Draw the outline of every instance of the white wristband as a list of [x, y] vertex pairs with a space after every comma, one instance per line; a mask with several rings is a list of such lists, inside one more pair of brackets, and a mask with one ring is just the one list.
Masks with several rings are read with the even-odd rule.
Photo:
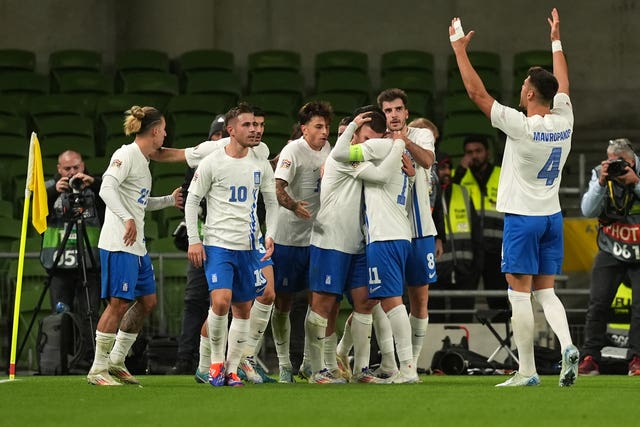
[[461, 21], [459, 19], [455, 21], [454, 20], [453, 26], [454, 30], [454, 34], [450, 36], [450, 42], [454, 42], [464, 37], [464, 33], [461, 25]]
[[560, 40], [554, 40], [551, 45], [552, 49], [552, 53], [555, 52], [562, 51], [562, 47], [561, 42]]

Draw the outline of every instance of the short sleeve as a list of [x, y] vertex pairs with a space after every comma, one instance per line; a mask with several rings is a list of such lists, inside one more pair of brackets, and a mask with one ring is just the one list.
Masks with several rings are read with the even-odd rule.
[[491, 122], [492, 126], [501, 130], [507, 135], [515, 139], [519, 139], [525, 136], [526, 132], [526, 115], [515, 109], [503, 105], [496, 101], [494, 101], [491, 111]]

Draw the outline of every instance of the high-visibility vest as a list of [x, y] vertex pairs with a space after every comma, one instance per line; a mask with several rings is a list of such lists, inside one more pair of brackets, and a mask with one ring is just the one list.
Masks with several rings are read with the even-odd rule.
[[460, 184], [466, 188], [477, 212], [480, 218], [483, 237], [487, 246], [491, 245], [495, 248], [501, 248], [503, 234], [504, 214], [496, 210], [496, 206], [500, 171], [500, 167], [494, 166], [486, 186], [486, 192], [483, 191], [469, 168], [467, 170], [460, 183]]
[[471, 229], [472, 225], [471, 210], [471, 201], [468, 192], [463, 186], [453, 183], [449, 189], [442, 192], [442, 205], [444, 209], [445, 221], [446, 241], [444, 245], [444, 252], [438, 263], [452, 262], [456, 264], [463, 263], [471, 264], [473, 261], [473, 251]]

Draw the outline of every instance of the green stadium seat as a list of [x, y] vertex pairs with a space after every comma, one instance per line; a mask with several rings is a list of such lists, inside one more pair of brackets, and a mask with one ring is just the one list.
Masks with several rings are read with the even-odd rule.
[[553, 63], [552, 52], [548, 50], [530, 50], [516, 53], [513, 57], [513, 74], [514, 78], [513, 83], [513, 89], [518, 92], [527, 75], [527, 71], [532, 67], [539, 66], [553, 73]]
[[193, 135], [189, 136], [185, 136], [174, 138], [171, 142], [171, 148], [177, 148], [182, 149], [196, 146], [197, 145], [204, 141], [203, 136], [196, 136]]
[[298, 52], [287, 50], [264, 50], [262, 51], [254, 52], [248, 55], [248, 69], [250, 77], [254, 73], [258, 71], [269, 70], [287, 70], [295, 72], [300, 72], [301, 68], [301, 57]]
[[130, 94], [149, 95], [162, 100], [163, 109], [171, 98], [179, 93], [179, 85], [177, 76], [169, 73], [159, 72], [144, 72], [132, 72], [127, 74], [122, 77], [122, 92]]
[[49, 83], [47, 77], [38, 73], [26, 71], [14, 71], [12, 72], [7, 72], [2, 74], [2, 78], [0, 80], [0, 94], [42, 95], [48, 93], [49, 89]]
[[283, 146], [288, 142], [292, 132], [293, 126], [295, 122], [290, 118], [279, 116], [274, 116], [272, 117], [267, 117], [265, 121], [265, 130], [262, 139], [268, 146], [270, 151], [270, 157], [275, 157], [280, 151]]
[[82, 71], [74, 71], [56, 75], [52, 83], [52, 91], [61, 93], [89, 95], [97, 96], [113, 94], [114, 83], [113, 78], [104, 74]]
[[294, 93], [289, 94], [283, 93], [256, 93], [244, 96], [242, 100], [254, 106], [261, 108], [266, 114], [266, 124], [268, 127], [268, 122], [270, 117], [275, 115], [290, 118], [294, 118], [300, 105], [299, 95]]
[[105, 153], [105, 157], [111, 159], [111, 157], [115, 151], [124, 145], [128, 145], [134, 141], [134, 136], [128, 136], [122, 135], [120, 136], [115, 136], [110, 138], [106, 141], [104, 149]]
[[[480, 76], [486, 89], [496, 100], [500, 101], [502, 98], [502, 81], [499, 75], [491, 70], [477, 70], [478, 75]], [[447, 94], [454, 94], [467, 93], [460, 73], [454, 73], [449, 75], [447, 86]]]
[[172, 177], [180, 179], [183, 179], [187, 170], [188, 166], [183, 163], [156, 162], [155, 162], [154, 162], [152, 166], [152, 175], [154, 179], [165, 177]]
[[182, 78], [187, 74], [208, 71], [220, 70], [225, 71], [233, 71], [235, 66], [234, 61], [234, 54], [230, 51], [214, 49], [201, 49], [184, 52], [175, 60], [176, 70]]
[[227, 104], [233, 105], [237, 104], [238, 99], [242, 92], [242, 86], [239, 78], [235, 73], [226, 71], [211, 71], [207, 72], [203, 72], [187, 76], [184, 89], [184, 93], [189, 94], [206, 94], [215, 95], [224, 99]]
[[53, 73], [63, 73], [71, 71], [87, 71], [99, 73], [102, 69], [102, 54], [97, 51], [77, 49], [69, 49], [52, 52], [49, 57], [49, 70]]
[[166, 110], [167, 115], [177, 116], [195, 114], [205, 114], [210, 116], [212, 121], [217, 114], [224, 114], [235, 105], [225, 103], [225, 99], [214, 96], [216, 95], [196, 94], [182, 94], [172, 98], [167, 105]]
[[366, 53], [352, 50], [335, 50], [317, 53], [315, 57], [315, 65], [316, 77], [322, 72], [328, 70], [342, 70], [357, 71], [363, 74], [368, 74], [369, 68], [368, 57]]
[[0, 95], [0, 116], [19, 116], [23, 114], [20, 109], [18, 105], [16, 105], [16, 100], [15, 96], [7, 95]]
[[406, 107], [409, 111], [409, 121], [421, 117], [429, 119], [434, 118], [434, 102], [432, 93], [414, 92], [408, 90], [404, 92], [407, 94], [408, 99]]
[[42, 143], [45, 140], [49, 137], [60, 136], [77, 136], [90, 138], [92, 141], [94, 138], [94, 124], [92, 119], [80, 116], [45, 116], [43, 117], [35, 117], [34, 122], [35, 128]]
[[[446, 118], [443, 126], [442, 139], [443, 140], [453, 137], [465, 137], [472, 134], [484, 135], [490, 139], [491, 150], [498, 146], [498, 133], [497, 129], [493, 128], [489, 119], [483, 113], [478, 114], [472, 114], [456, 115]], [[442, 148], [443, 151], [448, 151]]]
[[421, 71], [426, 74], [433, 74], [434, 70], [434, 55], [428, 52], [416, 50], [396, 50], [383, 53], [381, 57], [381, 76], [384, 77], [389, 71]]
[[444, 100], [444, 114], [445, 118], [456, 115], [465, 114], [478, 114], [482, 113], [476, 105], [468, 96], [466, 93], [455, 93], [447, 96]]
[[[500, 76], [501, 72], [501, 59], [499, 54], [495, 52], [481, 51], [469, 51], [468, 54], [471, 63], [476, 71], [482, 70], [487, 71], [491, 71]], [[447, 65], [448, 74], [459, 74], [456, 58], [454, 54], [449, 54]]]
[[76, 116], [81, 117], [87, 115], [86, 106], [84, 103], [84, 98], [75, 95], [63, 94], [53, 94], [49, 95], [35, 96], [30, 99], [29, 113], [33, 120], [40, 118], [48, 117], [71, 116]]
[[35, 70], [36, 62], [36, 56], [34, 52], [20, 49], [0, 49], [0, 74], [9, 71], [28, 71], [32, 72]]
[[250, 81], [249, 90], [249, 94], [266, 93], [280, 93], [296, 95], [301, 100], [305, 90], [304, 77], [298, 72], [283, 70], [267, 70], [254, 73], [251, 77]]
[[148, 49], [131, 49], [117, 53], [115, 61], [115, 69], [117, 73], [127, 73], [133, 71], [152, 71], [169, 72], [170, 68], [170, 62], [167, 53], [156, 50]]
[[90, 159], [96, 156], [93, 137], [81, 136], [74, 136], [65, 135], [63, 136], [50, 136], [46, 138], [43, 138], [41, 145], [42, 156], [55, 159], [63, 152], [67, 150], [72, 150], [81, 154], [84, 159]]
[[207, 134], [211, 123], [214, 118], [209, 115], [192, 115], [190, 116], [181, 116], [176, 119], [170, 136], [170, 140], [187, 137], [198, 137], [201, 142], [207, 139]]
[[144, 229], [145, 241], [149, 246], [149, 243], [160, 238], [161, 233], [160, 232], [160, 228], [156, 220], [147, 215], [145, 218]]
[[368, 76], [357, 71], [345, 70], [334, 70], [330, 71], [326, 71], [319, 75], [316, 84], [316, 95], [322, 96], [328, 93], [343, 93], [360, 95], [360, 105], [364, 105], [368, 103], [371, 95], [371, 83]]
[[85, 170], [91, 174], [97, 176], [101, 176], [104, 171], [105, 171], [109, 164], [110, 158], [108, 157], [95, 157], [91, 158], [83, 159], [85, 166]]
[[415, 92], [427, 94], [432, 97], [435, 92], [435, 83], [432, 73], [420, 71], [390, 70], [381, 78], [381, 90], [392, 88], [398, 88], [402, 89], [406, 92]]
[[13, 116], [0, 116], [0, 136], [10, 136], [19, 137], [25, 139], [27, 138], [27, 125], [25, 120], [23, 117]]

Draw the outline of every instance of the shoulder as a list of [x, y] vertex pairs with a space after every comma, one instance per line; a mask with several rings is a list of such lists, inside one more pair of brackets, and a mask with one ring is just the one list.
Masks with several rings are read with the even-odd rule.
[[268, 159], [270, 154], [270, 151], [268, 146], [264, 142], [260, 142], [258, 146], [252, 147], [253, 152], [257, 155], [258, 158], [263, 159]]

